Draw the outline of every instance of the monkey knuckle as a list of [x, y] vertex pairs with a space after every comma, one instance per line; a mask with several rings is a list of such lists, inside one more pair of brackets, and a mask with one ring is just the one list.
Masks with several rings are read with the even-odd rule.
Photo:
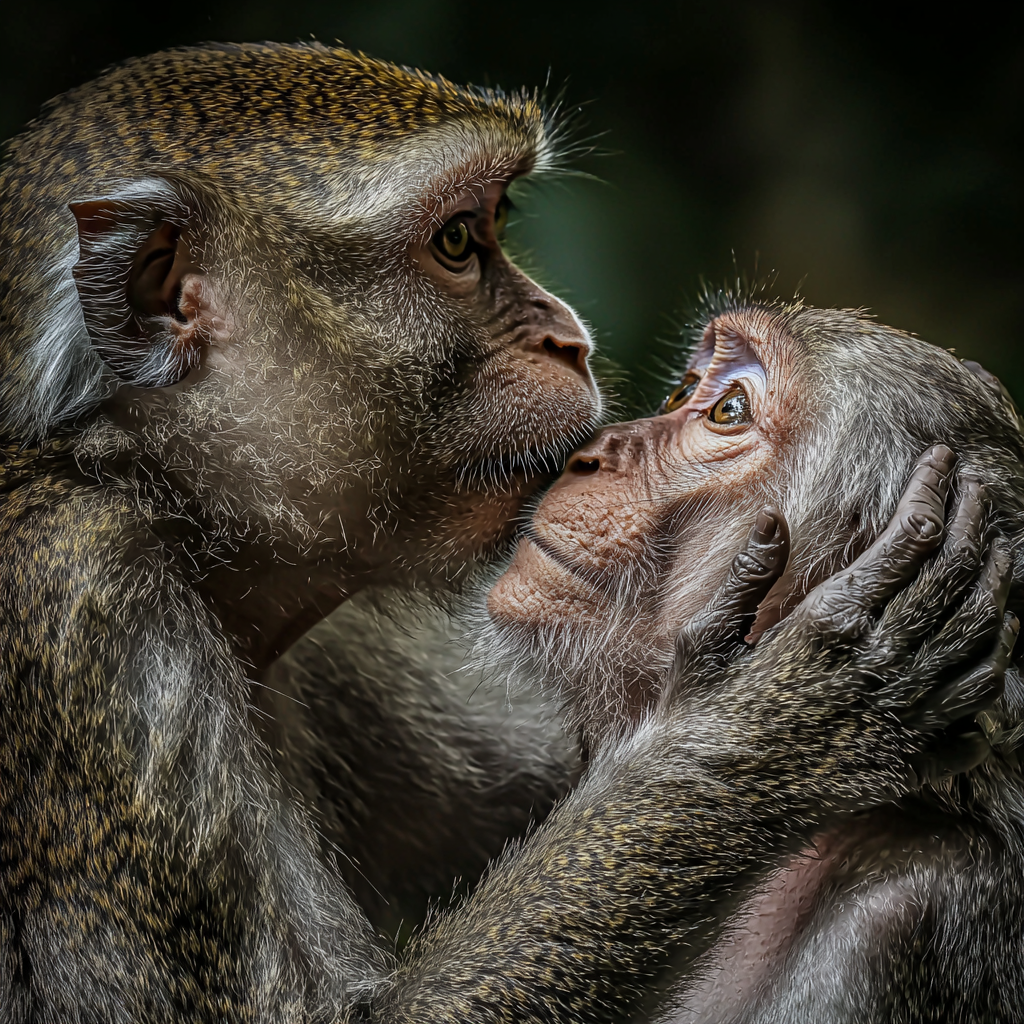
[[982, 550], [979, 536], [960, 535], [949, 539], [946, 548], [949, 563], [950, 571], [964, 571], [976, 566], [980, 563]]
[[824, 609], [809, 624], [808, 632], [817, 636], [823, 644], [830, 648], [841, 648], [858, 633], [853, 619], [848, 613], [832, 609]]
[[899, 534], [897, 543], [899, 552], [906, 552], [912, 555], [922, 548], [929, 548], [940, 538], [944, 530], [944, 521], [941, 514], [941, 506], [938, 511], [930, 505], [922, 504], [902, 514], [897, 521]]
[[762, 559], [750, 550], [745, 550], [738, 553], [733, 560], [732, 567], [731, 583], [738, 588], [744, 588], [749, 585], [750, 579], [763, 577], [769, 570]]

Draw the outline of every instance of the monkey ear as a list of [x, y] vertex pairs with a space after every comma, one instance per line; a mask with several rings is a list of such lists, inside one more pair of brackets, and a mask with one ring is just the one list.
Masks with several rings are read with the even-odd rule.
[[69, 203], [78, 227], [80, 258], [72, 271], [90, 338], [99, 355], [120, 378], [136, 386], [159, 387], [179, 382], [197, 363], [213, 329], [225, 322], [211, 307], [210, 292], [196, 258], [196, 236], [188, 209], [166, 186], [146, 194]]

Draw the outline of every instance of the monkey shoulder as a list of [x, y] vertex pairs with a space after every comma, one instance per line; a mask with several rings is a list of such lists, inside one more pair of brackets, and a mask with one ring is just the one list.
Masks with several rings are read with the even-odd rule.
[[4, 584], [0, 600], [31, 621], [61, 615], [82, 591], [90, 591], [97, 597], [108, 591], [112, 596], [120, 587], [131, 583], [131, 571], [141, 569], [147, 561], [152, 568], [160, 561], [157, 534], [127, 498], [110, 489], [83, 484], [63, 476], [50, 474], [28, 480], [0, 494], [0, 576]]
[[20, 692], [34, 704], [30, 714], [65, 714], [76, 702], [89, 709], [88, 716], [111, 699], [111, 682], [131, 674], [141, 646], [168, 632], [167, 617], [187, 620], [192, 634], [210, 633], [207, 612], [189, 588], [155, 522], [127, 493], [74, 478], [75, 474], [54, 470], [25, 476], [0, 491], [0, 692], [6, 691], [5, 700]]

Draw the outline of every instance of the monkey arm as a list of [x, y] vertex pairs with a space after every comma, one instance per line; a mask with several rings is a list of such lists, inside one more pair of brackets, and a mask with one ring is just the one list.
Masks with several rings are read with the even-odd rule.
[[[900, 654], [915, 628], [905, 614], [906, 581], [938, 538], [893, 560], [900, 545], [884, 545], [860, 565], [861, 592], [842, 576], [834, 590], [811, 594], [814, 616], [792, 615], [699, 702], [669, 702], [626, 742], [602, 750], [583, 783], [529, 840], [502, 858], [469, 902], [425, 933], [387, 985], [387, 963], [352, 897], [320, 862], [306, 817], [284, 794], [247, 721], [248, 684], [213, 616], [189, 585], [168, 546], [118, 497], [45, 480], [3, 498], [0, 525], [6, 553], [0, 598], [7, 633], [0, 649], [2, 900], [0, 927], [10, 1004], [26, 1008], [19, 1019], [71, 1019], [87, 1006], [97, 1019], [174, 1020], [263, 1018], [331, 1019], [364, 1004], [378, 1021], [598, 1021], [622, 1016], [675, 949], [699, 950], [716, 933], [715, 911], [771, 853], [788, 848], [831, 812], [910, 787], [905, 759], [949, 716], [996, 691], [1007, 638], [982, 675], [933, 684], [949, 656], [945, 615], [926, 614], [925, 662]], [[865, 607], [866, 630], [823, 657], [820, 628], [851, 604]], [[983, 576], [974, 616], [1001, 615], [1005, 594]], [[874, 564], [910, 566], [895, 576], [870, 572]], [[893, 711], [906, 709], [925, 717], [902, 724]], [[972, 586], [976, 575], [968, 558], [963, 581]], [[958, 642], [953, 662], [970, 655]]]
[[[501, 860], [467, 904], [420, 939], [376, 1012], [383, 1021], [596, 1021], [622, 1019], [668, 959], [690, 961], [719, 936], [727, 908], [765, 865], [803, 841], [830, 816], [906, 793], [918, 783], [913, 761], [945, 724], [969, 716], [997, 697], [1016, 633], [1016, 622], [1002, 623], [1007, 589], [998, 545], [983, 563], [975, 537], [981, 516], [976, 492], [966, 492], [954, 520], [949, 544], [936, 563], [947, 589], [917, 589], [921, 566], [941, 541], [952, 456], [940, 451], [919, 466], [890, 529], [852, 566], [812, 592], [794, 614], [699, 696], [669, 701], [628, 740], [602, 750], [582, 783], [530, 840]], [[727, 583], [742, 596], [718, 602], [732, 614], [731, 629], [750, 616], [768, 573], [752, 586], [758, 543], [751, 544], [754, 560]], [[956, 676], [963, 661], [980, 658], [978, 644], [963, 646], [962, 615], [969, 618], [982, 646], [996, 649], [975, 668]]]
[[435, 610], [411, 606], [409, 597], [383, 611], [361, 593], [309, 633], [265, 674], [253, 694], [263, 715], [256, 718], [283, 776], [303, 797], [321, 830], [323, 853], [337, 865], [375, 926], [393, 933], [419, 925], [431, 899], [449, 901], [456, 878], [473, 884], [508, 841], [548, 813], [578, 775], [576, 753], [551, 708], [523, 693], [509, 709], [506, 694], [462, 667], [463, 650], [454, 643], [455, 627]]
[[5, 555], [0, 573], [0, 843], [0, 998], [15, 1020], [222, 1020], [287, 1018], [266, 1008], [295, 1007], [295, 1019], [331, 1019], [353, 991], [374, 985], [388, 964], [357, 905], [317, 857], [309, 824], [272, 777], [246, 719], [248, 688], [243, 672], [208, 610], [182, 579], [170, 552], [121, 498], [45, 478], [0, 497], [0, 539]]

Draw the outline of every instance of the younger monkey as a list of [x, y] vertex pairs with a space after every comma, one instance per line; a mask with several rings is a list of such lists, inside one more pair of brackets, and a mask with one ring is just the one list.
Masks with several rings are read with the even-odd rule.
[[[489, 595], [490, 613], [505, 644], [498, 656], [528, 658], [560, 692], [571, 719], [594, 746], [606, 745], [655, 703], [693, 723], [694, 734], [733, 768], [736, 760], [758, 765], [759, 779], [735, 778], [717, 794], [725, 804], [749, 802], [748, 828], [759, 829], [764, 808], [814, 772], [841, 792], [863, 770], [838, 752], [872, 742], [873, 726], [852, 737], [807, 728], [805, 716], [833, 691], [832, 665], [849, 650], [861, 651], [860, 680], [876, 692], [877, 707], [896, 709], [904, 685], [892, 672], [895, 652], [910, 651], [907, 674], [933, 676], [936, 645], [960, 643], [963, 655], [996, 644], [989, 664], [950, 679], [912, 713], [911, 720], [945, 732], [935, 749], [909, 758], [925, 788], [869, 811], [824, 817], [802, 853], [768, 841], [757, 858], [734, 857], [736, 872], [711, 905], [680, 891], [694, 934], [716, 938], [680, 946], [670, 1016], [673, 1021], [1010, 1021], [1024, 1019], [1024, 786], [1016, 750], [1024, 736], [1024, 683], [1016, 666], [1007, 671], [1005, 694], [990, 711], [993, 663], [1006, 664], [1016, 637], [1016, 615], [998, 626], [1003, 602], [1019, 613], [1024, 572], [1024, 435], [1013, 403], [993, 378], [924, 343], [853, 312], [727, 299], [710, 311], [685, 374], [656, 417], [610, 427], [573, 457], [564, 476], [544, 498], [512, 563]], [[859, 561], [822, 589], [818, 581], [850, 563], [884, 527], [917, 451], [941, 441], [954, 446], [960, 457], [958, 504], [949, 554], [935, 561], [877, 617], [865, 616], [854, 600], [869, 571]], [[723, 580], [752, 515], [763, 505], [760, 526], [771, 555], [748, 617], [733, 614], [731, 631], [720, 624], [721, 606], [704, 607], [708, 581]], [[774, 646], [810, 623], [821, 633], [799, 668]], [[966, 584], [981, 563], [992, 586], [972, 592]], [[749, 729], [733, 731], [735, 700], [745, 702]], [[981, 506], [989, 503], [993, 534], [982, 529]], [[806, 748], [822, 750], [818, 763], [807, 766]], [[966, 601], [952, 617], [946, 610], [966, 592]], [[786, 746], [772, 738], [790, 727]], [[698, 799], [692, 813], [709, 813]]]

